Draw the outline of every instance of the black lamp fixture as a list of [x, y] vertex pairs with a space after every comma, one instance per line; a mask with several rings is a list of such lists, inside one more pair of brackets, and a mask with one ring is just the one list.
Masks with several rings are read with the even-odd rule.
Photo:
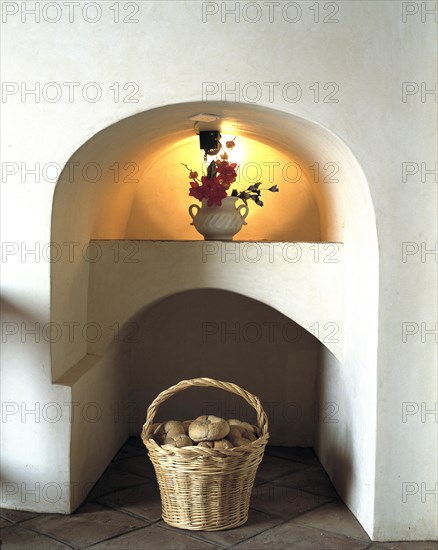
[[218, 154], [222, 147], [220, 141], [221, 135], [219, 131], [214, 130], [210, 131], [199, 131], [200, 143], [200, 149], [204, 151], [204, 160], [207, 160], [207, 155], [213, 156]]

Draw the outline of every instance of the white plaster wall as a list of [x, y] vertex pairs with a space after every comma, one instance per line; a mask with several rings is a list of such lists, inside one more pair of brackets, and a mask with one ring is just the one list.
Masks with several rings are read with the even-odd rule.
[[[422, 17], [422, 3], [412, 3], [419, 11], [403, 20], [403, 2], [339, 2], [339, 23], [316, 23], [307, 3], [302, 3], [302, 15], [294, 24], [280, 19], [271, 24], [266, 14], [258, 23], [238, 22], [215, 15], [202, 23], [201, 2], [141, 2], [136, 24], [116, 23], [107, 3], [102, 3], [102, 20], [92, 24], [77, 16], [70, 23], [66, 12], [58, 23], [35, 22], [31, 15], [23, 24], [20, 9], [3, 24], [2, 41], [11, 54], [3, 60], [3, 80], [12, 83], [97, 82], [104, 92], [102, 100], [89, 104], [78, 93], [70, 104], [66, 92], [59, 102], [35, 101], [31, 97], [3, 96], [3, 125], [10, 130], [3, 142], [3, 161], [18, 172], [3, 179], [2, 238], [16, 252], [2, 260], [3, 294], [21, 319], [47, 323], [50, 319], [49, 263], [40, 255], [22, 257], [23, 243], [30, 247], [50, 242], [50, 215], [55, 182], [23, 175], [22, 169], [51, 162], [64, 164], [83, 143], [101, 129], [129, 115], [168, 103], [202, 100], [202, 82], [233, 83], [299, 81], [304, 94], [295, 104], [276, 93], [272, 103], [266, 93], [259, 103], [314, 120], [331, 129], [349, 145], [365, 170], [375, 210], [380, 254], [380, 277], [377, 380], [371, 357], [351, 353], [352, 361], [346, 365], [366, 392], [378, 388], [377, 401], [370, 398], [369, 409], [362, 410], [354, 421], [357, 428], [368, 417], [364, 439], [371, 436], [371, 424], [377, 426], [376, 453], [362, 455], [356, 441], [353, 455], [364, 468], [364, 477], [352, 479], [357, 487], [370, 482], [377, 492], [349, 503], [370, 534], [379, 540], [404, 539], [429, 539], [436, 536], [436, 505], [431, 495], [422, 494], [422, 483], [430, 490], [436, 482], [436, 424], [433, 416], [412, 415], [402, 422], [402, 402], [425, 403], [430, 410], [437, 401], [433, 335], [421, 333], [421, 322], [433, 329], [434, 315], [430, 308], [435, 299], [433, 255], [422, 257], [420, 243], [432, 248], [436, 238], [429, 229], [435, 222], [436, 194], [433, 175], [422, 176], [421, 171], [402, 182], [402, 162], [425, 163], [430, 168], [435, 161], [435, 106], [432, 94], [421, 96], [421, 87], [431, 89], [436, 81], [436, 64], [428, 60], [435, 47], [435, 28], [431, 15]], [[8, 464], [7, 480], [12, 483], [5, 491], [18, 489], [20, 482], [57, 483], [68, 481], [69, 447], [58, 442], [68, 439], [69, 428], [60, 422], [21, 422], [15, 414], [2, 424], [3, 465]], [[2, 359], [2, 401], [20, 404], [42, 399], [61, 403], [70, 397], [51, 384], [49, 341], [22, 335], [21, 320], [16, 335], [8, 337]], [[109, 88], [115, 81], [139, 83], [138, 103], [116, 102]], [[339, 86], [338, 103], [317, 102], [308, 87], [316, 83], [336, 82]], [[84, 322], [84, 305], [66, 303], [72, 314], [62, 310], [57, 319]], [[69, 493], [56, 503], [40, 500], [38, 510], [68, 512]], [[2, 505], [23, 508], [36, 508], [35, 504], [14, 494], [3, 498]], [[25, 454], [31, 432], [39, 444], [32, 447], [32, 465], [17, 460], [26, 440]], [[88, 233], [88, 213], [83, 209], [65, 213], [75, 217], [84, 236]], [[358, 263], [350, 279], [363, 275], [362, 285], [376, 284], [363, 263]], [[76, 342], [61, 369], [60, 373], [80, 359], [82, 343]], [[419, 331], [402, 342], [402, 323], [416, 322]], [[418, 92], [402, 100], [402, 81], [418, 84]], [[418, 252], [402, 260], [402, 243], [408, 241], [418, 245]], [[367, 304], [359, 301], [350, 309], [349, 328]], [[402, 486], [409, 482], [419, 490], [402, 501]], [[72, 280], [80, 284], [87, 278], [85, 265]], [[14, 323], [16, 318], [7, 310], [3, 320]], [[363, 336], [360, 327], [347, 336]], [[361, 298], [351, 285], [350, 295]], [[184, 43], [184, 57], [176, 55]], [[351, 390], [361, 395], [360, 384]], [[412, 294], [413, 281], [420, 290]], [[351, 405], [345, 410], [350, 422]]]
[[[325, 243], [226, 243], [213, 241], [171, 242], [138, 241], [129, 243], [136, 249], [129, 262], [122, 257], [115, 261], [114, 253], [115, 245], [125, 246], [125, 241], [93, 241], [102, 253], [99, 262], [90, 264], [88, 323], [102, 327], [102, 335], [88, 342], [88, 354], [103, 355], [107, 346], [114, 338], [114, 326], [124, 324], [140, 309], [160, 299], [182, 291], [200, 288], [213, 288], [232, 291], [257, 300], [276, 309], [302, 326], [305, 330], [313, 332], [342, 360], [344, 343], [342, 333], [344, 304], [342, 294], [345, 268], [342, 244], [332, 243], [334, 249], [333, 262], [314, 261], [316, 257], [323, 258]], [[327, 334], [315, 329], [315, 323], [322, 325], [329, 322], [335, 324], [336, 334], [331, 338], [326, 338]]]

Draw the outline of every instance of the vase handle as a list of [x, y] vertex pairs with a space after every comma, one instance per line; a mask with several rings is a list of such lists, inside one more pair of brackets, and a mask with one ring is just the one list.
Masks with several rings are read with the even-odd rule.
[[[239, 206], [238, 205], [237, 209], [242, 217], [243, 222], [243, 226], [247, 224], [245, 220], [248, 215], [249, 211], [249, 208], [247, 204], [243, 204]], [[244, 209], [244, 213], [242, 215], [241, 211], [242, 207]]]
[[[190, 215], [192, 219], [192, 223], [189, 225], [193, 225], [193, 221], [197, 213], [199, 212], [200, 208], [197, 204], [191, 204], [188, 209], [189, 215]], [[194, 208], [197, 209], [195, 214], [193, 214], [193, 210]]]

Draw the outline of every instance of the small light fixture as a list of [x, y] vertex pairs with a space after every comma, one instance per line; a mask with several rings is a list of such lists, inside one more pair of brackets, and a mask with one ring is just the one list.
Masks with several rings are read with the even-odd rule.
[[207, 160], [207, 155], [214, 156], [218, 154], [222, 147], [220, 141], [221, 136], [219, 131], [214, 130], [210, 131], [199, 131], [200, 143], [200, 149], [204, 151], [204, 160]]
[[219, 115], [213, 114], [200, 113], [189, 117], [189, 120], [196, 122], [206, 122], [208, 123], [213, 122], [221, 118]]

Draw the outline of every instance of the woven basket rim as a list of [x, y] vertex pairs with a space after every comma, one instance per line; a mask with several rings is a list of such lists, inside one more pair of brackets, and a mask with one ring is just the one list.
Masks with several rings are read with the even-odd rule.
[[149, 451], [153, 450], [163, 456], [180, 456], [185, 458], [194, 457], [218, 457], [225, 458], [230, 456], [243, 455], [254, 452], [259, 451], [261, 447], [265, 447], [270, 434], [266, 434], [245, 445], [228, 449], [217, 449], [194, 446], [176, 447], [169, 445], [159, 445], [154, 439], [150, 438], [142, 441]]
[[[226, 382], [204, 377], [179, 381], [179, 383], [161, 392], [154, 400], [148, 408], [146, 419], [141, 435], [143, 443], [149, 452], [152, 451], [162, 456], [180, 456], [185, 458], [196, 457], [220, 457], [224, 458], [239, 455], [246, 455], [249, 453], [256, 452], [265, 447], [269, 437], [267, 416], [262, 406], [258, 397], [230, 382]], [[154, 418], [159, 406], [171, 396], [190, 387], [213, 387], [234, 393], [241, 397], [246, 401], [256, 410], [258, 423], [257, 429], [259, 433], [259, 438], [245, 445], [228, 449], [211, 449], [203, 447], [193, 446], [188, 446], [179, 448], [168, 445], [159, 445], [151, 436]]]

